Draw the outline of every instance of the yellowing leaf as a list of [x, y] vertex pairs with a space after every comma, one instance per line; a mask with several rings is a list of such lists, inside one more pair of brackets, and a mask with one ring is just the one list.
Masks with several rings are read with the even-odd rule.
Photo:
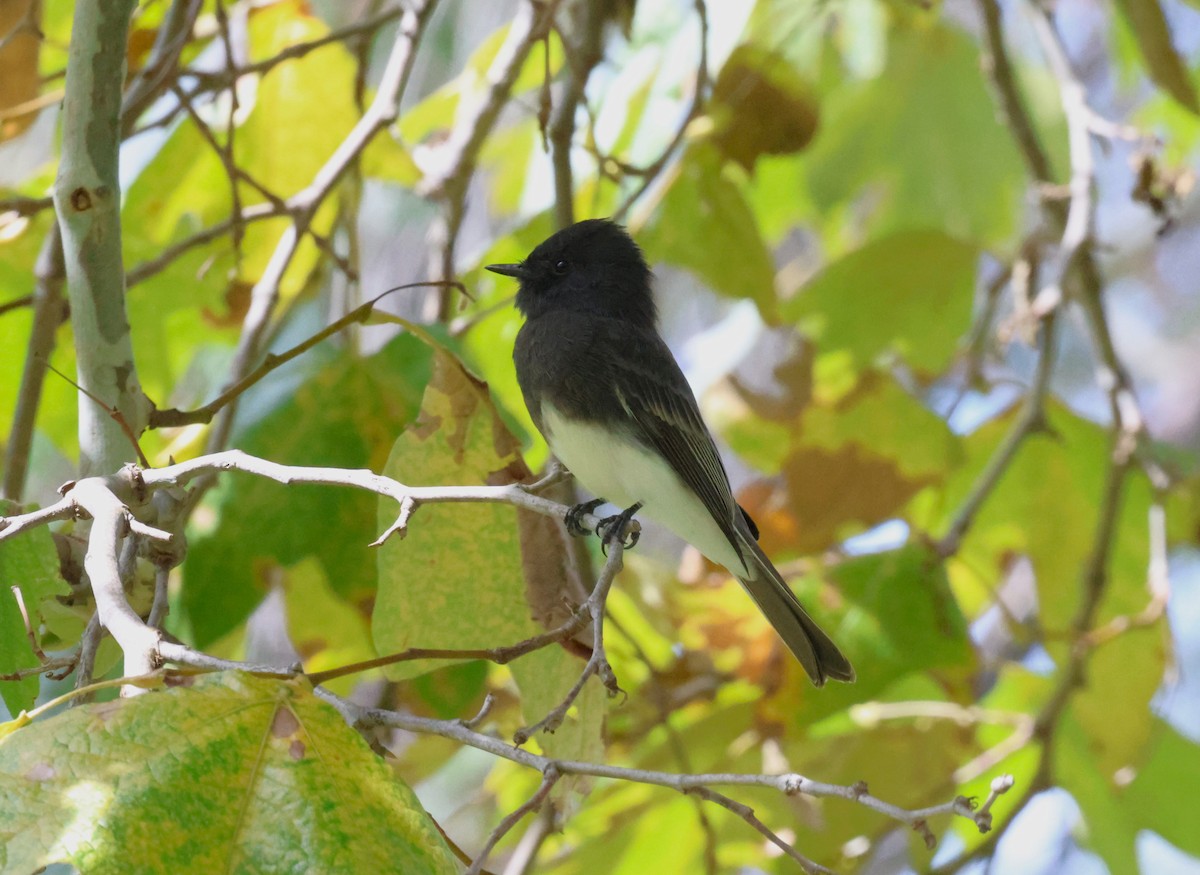
[[[0, 45], [0, 112], [10, 111], [33, 100], [38, 95], [40, 87], [38, 64], [39, 48], [42, 40], [38, 28], [41, 5], [33, 0], [7, 0], [0, 4], [0, 35], [4, 41]], [[0, 142], [13, 138], [28, 128], [37, 117], [37, 111], [28, 111], [0, 121]]]
[[[403, 540], [394, 537], [380, 548], [378, 559], [380, 583], [372, 624], [376, 648], [382, 654], [412, 647], [477, 648], [513, 644], [539, 631], [530, 619], [525, 599], [515, 512], [509, 506], [485, 504], [434, 504], [418, 509]], [[512, 483], [530, 474], [519, 454], [519, 446], [492, 408], [486, 387], [447, 354], [439, 350], [417, 421], [397, 439], [383, 472], [411, 485], [467, 485]], [[407, 663], [388, 669], [393, 678], [410, 677], [431, 669], [432, 664]], [[393, 522], [398, 508], [389, 500], [378, 507], [381, 530]]]
[[[467, 62], [461, 74], [432, 93], [403, 115], [398, 122], [399, 131], [405, 143], [414, 144], [435, 136], [451, 128], [465, 100], [471, 100], [481, 95], [489, 85], [487, 74], [507, 36], [512, 25], [504, 25], [485, 38]], [[530, 52], [512, 88], [512, 95], [519, 95], [542, 83], [546, 75], [553, 78], [561, 68], [564, 58], [561, 42], [556, 33], [551, 33], [547, 41]], [[550, 54], [546, 58], [547, 42]]]
[[[379, 552], [379, 591], [371, 621], [376, 649], [381, 655], [414, 647], [472, 649], [514, 644], [544, 630], [531, 619], [523, 571], [544, 574], [542, 597], [559, 585], [567, 602], [579, 598], [564, 572], [561, 542], [534, 523], [519, 534], [517, 514], [512, 508], [493, 504], [429, 504], [416, 511], [405, 539], [392, 538]], [[496, 413], [486, 386], [445, 351], [439, 350], [418, 419], [396, 442], [384, 472], [410, 485], [503, 485], [530, 477], [516, 440]], [[583, 661], [554, 645], [517, 660], [510, 668], [522, 692], [522, 706], [528, 723], [537, 721], [561, 701], [582, 670]], [[598, 752], [602, 694], [593, 679], [579, 701], [575, 716], [552, 736], [538, 736], [538, 744], [565, 756], [587, 756]], [[404, 662], [386, 670], [395, 679], [414, 677], [445, 662]], [[379, 503], [380, 529], [392, 524], [397, 510], [393, 501]], [[523, 565], [522, 550], [559, 551], [559, 555], [530, 557]]]
[[0, 869], [31, 872], [54, 862], [67, 862], [88, 873], [260, 871], [403, 872], [415, 875], [451, 875], [460, 869], [435, 826], [414, 795], [330, 706], [315, 698], [305, 681], [264, 680], [232, 672], [200, 678], [192, 686], [75, 708], [0, 738]]
[[[332, 589], [320, 563], [311, 557], [286, 570], [282, 580], [287, 619], [288, 638], [295, 646], [302, 660], [306, 672], [311, 673], [369, 659], [376, 655], [371, 647], [369, 630], [362, 614]], [[333, 680], [327, 685], [335, 692], [348, 695], [361, 678], [352, 676]]]

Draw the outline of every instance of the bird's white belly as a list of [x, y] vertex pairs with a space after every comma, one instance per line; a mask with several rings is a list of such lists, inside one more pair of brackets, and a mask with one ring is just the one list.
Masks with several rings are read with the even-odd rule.
[[619, 441], [610, 431], [595, 424], [567, 419], [549, 403], [543, 403], [542, 414], [548, 443], [556, 456], [588, 490], [623, 509], [641, 501], [643, 506], [642, 514], [656, 521], [698, 549], [702, 554], [740, 576], [746, 573], [745, 565], [702, 501], [675, 473], [664, 458], [631, 440]]

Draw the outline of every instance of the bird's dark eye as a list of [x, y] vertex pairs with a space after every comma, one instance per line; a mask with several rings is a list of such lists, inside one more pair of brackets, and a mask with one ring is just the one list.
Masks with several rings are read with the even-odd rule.
[[554, 264], [553, 269], [556, 274], [560, 275], [564, 275], [569, 271], [570, 265], [566, 260], [559, 260]]

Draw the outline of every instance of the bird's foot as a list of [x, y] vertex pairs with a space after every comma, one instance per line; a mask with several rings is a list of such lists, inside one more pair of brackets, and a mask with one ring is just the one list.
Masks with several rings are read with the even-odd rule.
[[592, 500], [574, 505], [566, 514], [564, 520], [568, 533], [573, 536], [586, 536], [590, 532], [582, 524], [581, 519], [584, 515], [592, 513], [597, 507], [604, 503], [604, 498], [597, 498]]
[[640, 525], [632, 518], [643, 507], [643, 502], [638, 502], [620, 513], [602, 520], [596, 527], [596, 533], [601, 539], [603, 552], [607, 555], [607, 548], [612, 544], [619, 541], [625, 549], [632, 549], [637, 543], [640, 538]]

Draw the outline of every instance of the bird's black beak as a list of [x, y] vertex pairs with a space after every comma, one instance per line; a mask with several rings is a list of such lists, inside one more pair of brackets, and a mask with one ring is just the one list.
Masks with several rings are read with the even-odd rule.
[[528, 272], [522, 264], [492, 264], [485, 266], [486, 270], [499, 274], [523, 280], [528, 277]]

